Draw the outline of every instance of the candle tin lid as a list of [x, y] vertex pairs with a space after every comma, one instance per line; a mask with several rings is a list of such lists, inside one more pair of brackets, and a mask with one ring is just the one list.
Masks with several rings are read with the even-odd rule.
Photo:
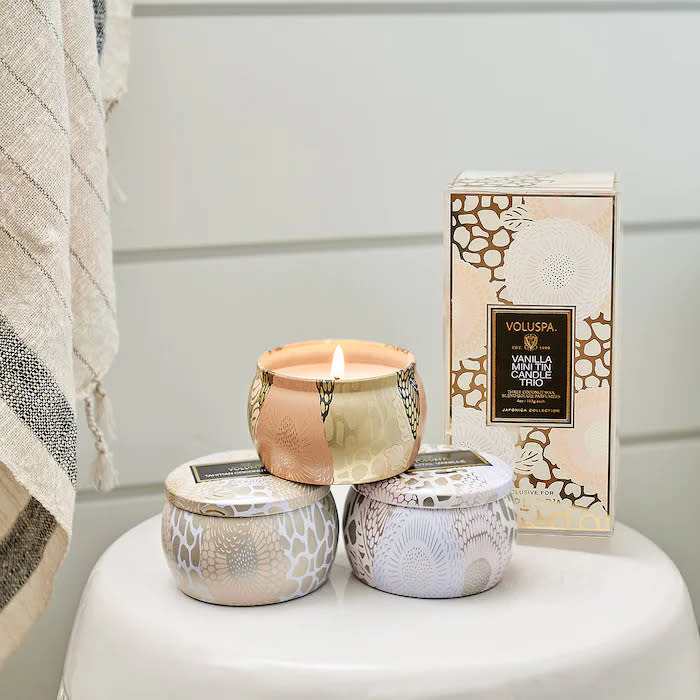
[[312, 485], [296, 483], [275, 476], [266, 471], [253, 450], [240, 450], [216, 453], [189, 461], [173, 470], [168, 476], [165, 483], [167, 498], [175, 506], [183, 510], [204, 515], [224, 517], [251, 517], [292, 511], [319, 501], [329, 493], [330, 487], [326, 485]]
[[452, 446], [429, 447], [425, 446], [412, 466], [406, 471], [398, 475], [378, 482], [353, 485], [354, 489], [364, 496], [392, 505], [405, 507], [442, 509], [465, 508], [487, 504], [507, 496], [513, 489], [513, 471], [506, 463], [494, 456]]

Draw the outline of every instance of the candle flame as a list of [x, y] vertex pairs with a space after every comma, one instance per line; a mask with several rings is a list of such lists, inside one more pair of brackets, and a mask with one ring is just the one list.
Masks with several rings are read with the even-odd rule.
[[334, 352], [331, 367], [331, 376], [336, 380], [344, 378], [344, 356], [343, 351], [340, 345], [337, 345]]

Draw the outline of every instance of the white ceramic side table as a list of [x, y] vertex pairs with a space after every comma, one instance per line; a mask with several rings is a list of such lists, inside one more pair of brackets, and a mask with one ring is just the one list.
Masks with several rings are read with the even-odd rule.
[[700, 697], [700, 641], [687, 590], [675, 566], [654, 544], [622, 524], [610, 540], [549, 537], [533, 542], [522, 537], [503, 582], [490, 591], [467, 599], [419, 600], [392, 596], [367, 587], [353, 577], [341, 546], [328, 585], [300, 600], [257, 608], [225, 608], [194, 601], [177, 590], [160, 549], [158, 516], [142, 523], [117, 540], [96, 564], [83, 595], [65, 663], [63, 692], [68, 700], [190, 700], [202, 698], [282, 699], [339, 698], [454, 698], [486, 700], [659, 700], [690, 700]]

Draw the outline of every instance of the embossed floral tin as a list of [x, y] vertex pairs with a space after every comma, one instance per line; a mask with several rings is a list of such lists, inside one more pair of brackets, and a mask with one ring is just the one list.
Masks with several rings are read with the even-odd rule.
[[179, 588], [189, 596], [206, 602], [234, 606], [250, 606], [280, 602], [303, 596], [317, 589], [326, 581], [335, 556], [338, 537], [338, 517], [335, 503], [329, 487], [293, 483], [269, 474], [250, 450], [214, 454], [191, 461], [173, 470], [165, 481], [167, 498], [162, 517], [162, 543], [166, 558]]
[[[384, 344], [353, 340], [323, 340], [287, 345], [264, 354], [259, 358], [249, 397], [248, 415], [250, 431], [261, 459], [269, 471], [283, 478], [310, 484], [348, 484], [375, 481], [395, 475], [407, 469], [414, 460], [420, 445], [426, 416], [425, 395], [413, 355], [405, 350]], [[339, 352], [345, 357], [344, 369], [332, 370], [332, 357]]]
[[500, 581], [509, 562], [517, 528], [512, 493], [513, 471], [497, 457], [451, 447], [439, 447], [433, 451], [421, 453], [411, 468], [398, 476], [374, 483], [353, 486], [346, 500], [343, 525], [346, 548], [354, 574], [364, 583], [389, 593], [419, 598], [445, 598], [465, 596], [485, 591]]

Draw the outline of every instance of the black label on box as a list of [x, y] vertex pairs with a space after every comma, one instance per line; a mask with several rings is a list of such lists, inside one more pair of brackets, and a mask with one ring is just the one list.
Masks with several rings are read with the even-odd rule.
[[448, 469], [485, 465], [490, 465], [489, 462], [476, 452], [469, 450], [451, 450], [449, 451], [425, 453], [419, 454], [412, 466], [408, 469], [406, 473], [428, 470], [432, 470], [450, 468]]
[[199, 483], [203, 481], [240, 477], [264, 475], [268, 475], [269, 473], [258, 459], [251, 461], [220, 463], [193, 465], [190, 466], [195, 482]]
[[575, 307], [489, 306], [489, 333], [488, 423], [520, 423], [530, 425], [549, 425], [561, 427], [573, 427], [573, 402], [572, 367], [575, 318]]

